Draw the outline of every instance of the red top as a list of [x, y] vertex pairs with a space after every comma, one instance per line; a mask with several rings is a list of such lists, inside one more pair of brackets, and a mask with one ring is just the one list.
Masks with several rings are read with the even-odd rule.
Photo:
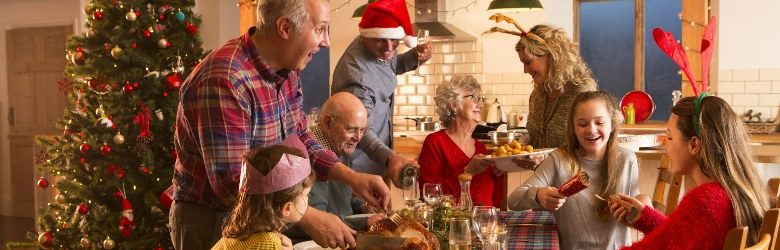
[[622, 249], [722, 249], [724, 244], [727, 232], [736, 227], [735, 215], [729, 198], [724, 188], [715, 182], [699, 185], [684, 196], [679, 205], [667, 218], [660, 212], [647, 206], [643, 210], [640, 218], [634, 223], [634, 227], [646, 234], [642, 240]]
[[[424, 183], [441, 183], [443, 194], [452, 194], [458, 201], [460, 194], [460, 186], [457, 176], [463, 172], [466, 166], [470, 161], [472, 156], [467, 156], [446, 133], [445, 130], [440, 130], [427, 136], [423, 144], [421, 152], [418, 161], [420, 166], [419, 175], [420, 181], [419, 183], [421, 190]], [[470, 193], [474, 205], [489, 205], [499, 207], [501, 200], [493, 197], [503, 197], [500, 195], [493, 195], [505, 193], [500, 188], [498, 184], [500, 177], [493, 175], [493, 167], [491, 166], [481, 173], [473, 176], [470, 186]], [[488, 155], [485, 145], [475, 139], [475, 154]]]

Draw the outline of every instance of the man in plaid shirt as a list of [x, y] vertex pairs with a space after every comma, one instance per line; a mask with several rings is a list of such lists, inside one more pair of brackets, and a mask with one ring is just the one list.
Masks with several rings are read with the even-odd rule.
[[[301, 108], [303, 98], [299, 74], [319, 48], [329, 46], [328, 29], [330, 18], [330, 7], [327, 0], [263, 0], [258, 3], [258, 25], [239, 38], [231, 40], [213, 51], [197, 66], [185, 81], [180, 91], [181, 98], [177, 112], [174, 143], [178, 157], [173, 178], [174, 202], [170, 212], [171, 237], [176, 249], [208, 249], [220, 238], [222, 226], [236, 201], [240, 171], [241, 155], [250, 148], [274, 145], [289, 136], [298, 136], [306, 145], [313, 166], [319, 177], [344, 182], [371, 205], [386, 209], [389, 199], [389, 190], [380, 177], [356, 172], [340, 162], [332, 151], [324, 149], [312, 136], [306, 127], [307, 119]], [[309, 208], [299, 224], [320, 246], [345, 248], [355, 245], [354, 232], [335, 215]]]

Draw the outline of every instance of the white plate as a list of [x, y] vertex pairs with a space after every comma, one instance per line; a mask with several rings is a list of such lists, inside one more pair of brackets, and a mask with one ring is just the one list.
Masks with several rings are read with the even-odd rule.
[[[303, 241], [305, 242], [300, 242], [294, 245], [293, 244], [293, 249], [298, 250], [325, 250], [334, 249], [332, 248], [323, 248], [313, 241]], [[335, 248], [338, 249], [340, 248]]]
[[530, 169], [520, 168], [511, 160], [516, 158], [525, 157], [531, 155], [543, 154], [547, 154], [555, 150], [555, 148], [539, 148], [541, 149], [536, 149], [532, 152], [505, 156], [501, 157], [495, 157], [491, 155], [486, 158], [495, 162], [495, 167], [503, 171], [508, 172], [517, 172], [529, 170]]

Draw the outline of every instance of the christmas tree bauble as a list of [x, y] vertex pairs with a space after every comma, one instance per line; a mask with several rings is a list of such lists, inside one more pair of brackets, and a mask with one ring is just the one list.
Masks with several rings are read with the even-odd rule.
[[179, 21], [183, 21], [185, 18], [185, 14], [183, 12], [179, 11], [175, 14], [175, 18]]
[[57, 194], [55, 197], [55, 201], [61, 204], [65, 203], [65, 196], [62, 194]]
[[75, 65], [79, 66], [83, 66], [85, 64], [86, 60], [86, 55], [84, 52], [80, 51], [76, 51], [70, 55], [71, 62]]
[[122, 49], [120, 47], [116, 46], [113, 48], [112, 48], [110, 53], [113, 58], [118, 58], [120, 57], [122, 53]]
[[136, 21], [137, 17], [136, 13], [132, 10], [128, 12], [125, 17], [126, 19], [127, 20], [133, 22], [131, 21]]
[[49, 182], [43, 177], [42, 177], [37, 181], [37, 185], [41, 188], [44, 189], [48, 187], [49, 186]]
[[181, 82], [180, 77], [178, 73], [171, 73], [166, 76], [167, 88], [170, 91], [178, 91], [178, 90], [181, 86]]
[[102, 105], [98, 105], [100, 106], [95, 110], [95, 114], [100, 117], [104, 117], [105, 115], [105, 110]]
[[102, 11], [98, 10], [93, 13], [93, 18], [98, 21], [102, 20], [104, 16]]
[[151, 32], [150, 31], [145, 29], [144, 31], [143, 29], [142, 36], [145, 38], [149, 38], [151, 36]]
[[39, 234], [38, 239], [38, 244], [43, 247], [46, 248], [51, 248], [53, 245], [53, 236], [49, 231]]
[[115, 243], [113, 239], [108, 238], [103, 241], [103, 248], [106, 249], [114, 249], [115, 247]]
[[165, 39], [163, 38], [158, 40], [157, 44], [159, 48], [168, 48], [166, 47], [170, 46], [169, 42]]
[[125, 138], [121, 133], [117, 132], [117, 133], [113, 138], [114, 143], [120, 145], [124, 143], [125, 142]]
[[133, 89], [133, 85], [129, 83], [127, 83], [123, 88], [124, 91], [129, 94], [130, 93], [132, 93], [134, 88]]
[[94, 36], [94, 30], [91, 28], [87, 28], [85, 32], [85, 36], [87, 37], [91, 37]]
[[79, 245], [83, 248], [89, 248], [91, 247], [91, 243], [89, 239], [86, 237], [82, 237], [79, 243]]
[[83, 215], [88, 213], [89, 209], [89, 208], [86, 204], [82, 203], [77, 207], [77, 209], [78, 213]]
[[185, 27], [185, 31], [189, 34], [191, 35], [195, 35], [197, 32], [197, 26], [194, 25], [194, 24], [187, 22]]
[[88, 87], [95, 92], [102, 95], [108, 93], [110, 85], [109, 84], [106, 80], [105, 78], [99, 77], [97, 78], [93, 78], [88, 81]]
[[100, 150], [103, 155], [106, 156], [110, 153], [112, 149], [109, 145], [105, 144], [104, 145], [100, 147], [102, 148]]
[[90, 145], [86, 143], [83, 143], [79, 148], [80, 151], [84, 154], [86, 154], [90, 149]]

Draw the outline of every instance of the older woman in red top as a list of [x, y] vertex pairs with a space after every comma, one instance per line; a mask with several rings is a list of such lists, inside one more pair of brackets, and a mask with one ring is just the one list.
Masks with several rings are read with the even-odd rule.
[[484, 144], [472, 138], [472, 132], [481, 121], [481, 111], [483, 107], [480, 85], [472, 75], [457, 75], [439, 85], [435, 95], [436, 112], [445, 129], [432, 133], [426, 137], [418, 160], [420, 167], [420, 187], [426, 183], [441, 183], [444, 194], [453, 194], [459, 201], [460, 191], [458, 175], [465, 172], [473, 175], [470, 187], [470, 192], [474, 205], [499, 206], [501, 200], [493, 197], [503, 197], [503, 186], [499, 182], [499, 177], [505, 173], [492, 167], [493, 161], [486, 159], [487, 150]]

